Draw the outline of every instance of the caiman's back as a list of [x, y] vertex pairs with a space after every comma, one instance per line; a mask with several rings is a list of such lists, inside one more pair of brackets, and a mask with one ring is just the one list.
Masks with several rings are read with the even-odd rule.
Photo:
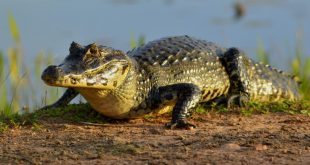
[[217, 46], [214, 43], [196, 39], [186, 36], [174, 37], [164, 38], [150, 42], [143, 46], [129, 52], [128, 55], [132, 56], [138, 63], [141, 75], [141, 79], [137, 81], [145, 81], [149, 78], [151, 88], [156, 88], [173, 84], [184, 83], [196, 84], [202, 90], [202, 101], [207, 101], [223, 94], [226, 94], [230, 85], [228, 76], [224, 68], [219, 59], [219, 57], [224, 53], [225, 49]]

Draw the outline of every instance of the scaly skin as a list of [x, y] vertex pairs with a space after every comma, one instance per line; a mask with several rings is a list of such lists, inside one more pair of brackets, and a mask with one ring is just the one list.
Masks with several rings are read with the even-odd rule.
[[70, 53], [62, 64], [58, 66], [50, 66], [42, 73], [42, 79], [49, 85], [67, 87], [69, 88], [62, 98], [54, 104], [48, 107], [58, 107], [66, 104], [79, 92], [91, 105], [95, 110], [107, 116], [115, 118], [134, 118], [150, 113], [163, 113], [172, 110], [172, 120], [167, 126], [171, 128], [188, 128], [194, 126], [186, 121], [186, 118], [199, 102], [205, 102], [223, 96], [228, 98], [228, 103], [236, 100], [240, 102], [246, 100], [250, 100], [260, 102], [267, 102], [289, 100], [296, 100], [300, 99], [297, 82], [292, 77], [287, 74], [267, 66], [252, 61], [236, 48], [226, 49], [218, 46], [213, 43], [186, 36], [164, 38], [150, 42], [145, 45], [131, 51], [126, 54], [118, 50], [93, 44], [84, 47], [76, 43], [72, 43], [70, 49]]

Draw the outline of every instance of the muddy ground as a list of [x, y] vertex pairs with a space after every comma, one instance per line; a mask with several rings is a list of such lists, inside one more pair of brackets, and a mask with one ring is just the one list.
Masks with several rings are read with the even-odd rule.
[[40, 126], [29, 126], [10, 129], [0, 134], [0, 164], [310, 164], [310, 117], [303, 115], [291, 115], [282, 113], [260, 114], [256, 114], [249, 116], [243, 116], [239, 114], [214, 114], [196, 114], [189, 120], [199, 126], [195, 129], [191, 130], [167, 130], [162, 126], [169, 121], [169, 116], [165, 116], [148, 119], [138, 119], [126, 121], [118, 121], [100, 125], [91, 125], [75, 122], [70, 122], [57, 118], [52, 118], [40, 119]]

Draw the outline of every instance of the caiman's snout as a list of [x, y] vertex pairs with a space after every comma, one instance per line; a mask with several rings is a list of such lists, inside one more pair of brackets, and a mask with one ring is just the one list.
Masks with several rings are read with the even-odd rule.
[[54, 65], [50, 65], [52, 66], [48, 66], [43, 72], [41, 77], [43, 81], [44, 80], [46, 82], [50, 82], [50, 83], [59, 79], [59, 77], [63, 75], [63, 73], [62, 69]]

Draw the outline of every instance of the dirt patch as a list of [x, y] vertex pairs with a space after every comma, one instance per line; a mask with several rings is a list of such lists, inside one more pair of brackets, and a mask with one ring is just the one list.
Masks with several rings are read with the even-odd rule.
[[46, 119], [39, 121], [42, 123], [40, 127], [24, 127], [11, 129], [0, 134], [0, 164], [113, 164], [231, 164], [310, 164], [310, 118], [304, 115], [293, 115], [278, 113], [273, 114], [266, 114], [252, 115], [247, 117], [236, 114], [205, 114], [207, 115], [196, 114], [189, 120], [199, 126], [193, 130], [167, 130], [162, 126], [169, 121], [169, 117], [165, 116], [151, 119], [139, 119], [127, 121], [122, 121], [117, 123], [113, 122], [102, 125], [87, 125], [79, 123], [73, 123], [53, 118]]

